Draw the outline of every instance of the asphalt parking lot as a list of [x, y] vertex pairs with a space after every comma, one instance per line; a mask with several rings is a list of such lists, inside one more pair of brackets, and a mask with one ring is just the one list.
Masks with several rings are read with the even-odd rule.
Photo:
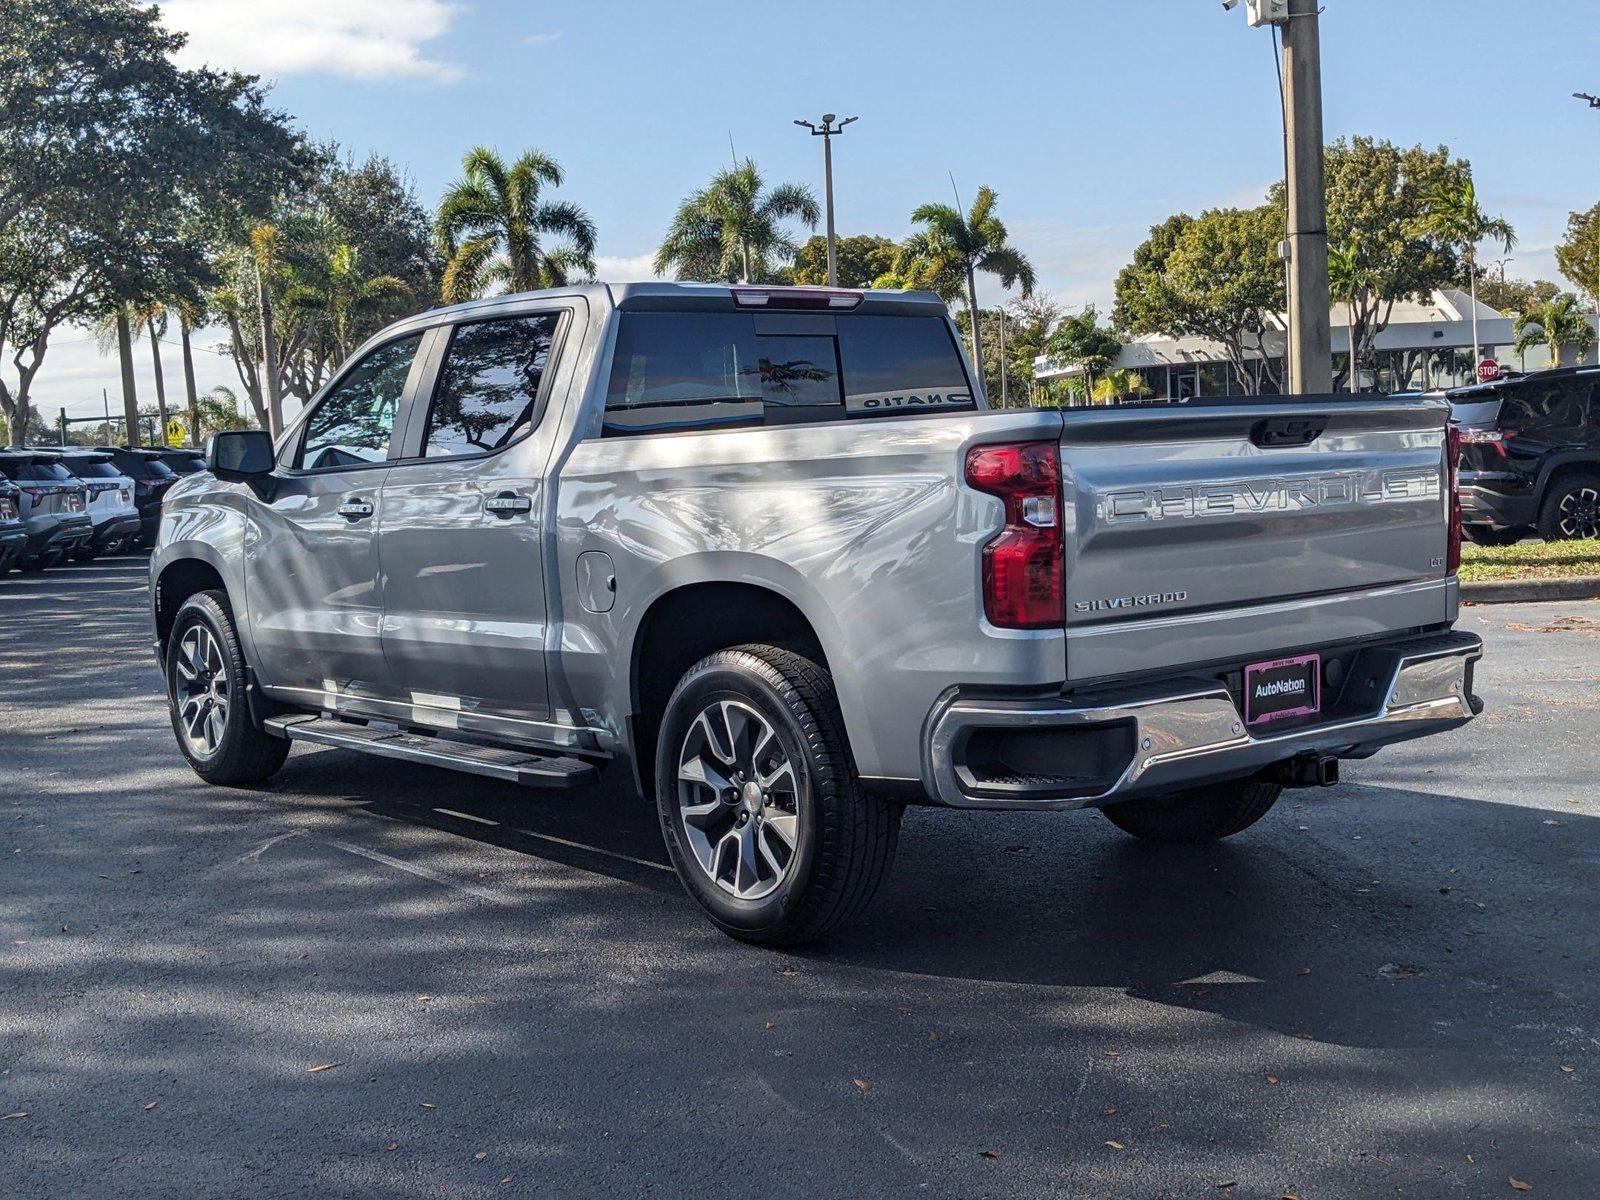
[[0, 1197], [296, 1197], [685, 1196], [1440, 1197], [1600, 1195], [1600, 794], [1600, 603], [1478, 607], [1462, 620], [1490, 644], [1478, 681], [1489, 711], [1475, 726], [1350, 766], [1337, 789], [1292, 793], [1256, 828], [1216, 848], [1161, 850], [1129, 841], [1096, 815], [908, 814], [895, 877], [866, 922], [822, 948], [795, 955], [752, 950], [711, 931], [677, 890], [649, 812], [619, 781], [563, 797], [331, 750], [298, 749], [269, 788], [231, 792], [202, 786], [175, 751], [147, 642], [143, 561], [124, 558], [0, 581]]

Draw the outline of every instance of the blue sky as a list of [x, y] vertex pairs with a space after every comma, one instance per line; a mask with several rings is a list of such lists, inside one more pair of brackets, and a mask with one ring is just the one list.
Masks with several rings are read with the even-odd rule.
[[[1213, 0], [1066, 0], [1050, 4], [987, 0], [589, 1], [503, 0], [170, 0], [168, 22], [192, 33], [188, 59], [257, 72], [274, 82], [273, 99], [318, 138], [333, 138], [358, 155], [381, 151], [406, 169], [430, 206], [454, 176], [463, 150], [482, 142], [511, 154], [533, 145], [556, 157], [568, 172], [563, 194], [586, 207], [598, 224], [601, 278], [640, 278], [677, 201], [729, 161], [729, 139], [773, 180], [821, 185], [821, 147], [790, 121], [830, 111], [861, 118], [835, 146], [839, 232], [904, 236], [916, 204], [951, 197], [951, 176], [966, 201], [981, 183], [994, 187], [1014, 241], [1033, 258], [1043, 287], [1067, 304], [1108, 303], [1113, 277], [1151, 225], [1175, 211], [1256, 202], [1283, 168], [1271, 36]], [[1591, 0], [1544, 0], [1533, 14], [1486, 0], [1329, 0], [1322, 18], [1326, 136], [1366, 132], [1402, 143], [1444, 144], [1472, 160], [1483, 203], [1515, 224], [1520, 241], [1509, 272], [1555, 278], [1551, 252], [1569, 211], [1600, 199], [1600, 116], [1569, 97], [1574, 90], [1600, 92], [1600, 13]], [[115, 386], [115, 361], [99, 358], [80, 331], [66, 331], [40, 375], [36, 393], [48, 417], [63, 403], [75, 414], [97, 412], [101, 385]], [[231, 364], [202, 353], [201, 385], [230, 382]], [[141, 400], [151, 397], [146, 351], [141, 357]]]

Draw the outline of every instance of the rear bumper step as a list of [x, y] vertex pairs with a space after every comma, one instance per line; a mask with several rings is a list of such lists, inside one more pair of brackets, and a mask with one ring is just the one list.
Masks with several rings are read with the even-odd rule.
[[598, 780], [598, 770], [592, 763], [570, 756], [532, 754], [525, 750], [494, 747], [410, 733], [333, 718], [301, 714], [270, 717], [262, 724], [267, 733], [294, 741], [307, 741], [385, 757], [426, 764], [537, 787], [563, 789], [588, 785]]
[[1328, 760], [1367, 757], [1382, 746], [1465, 724], [1480, 712], [1483, 704], [1472, 693], [1472, 667], [1483, 651], [1479, 637], [1454, 631], [1365, 650], [1344, 689], [1349, 701], [1317, 721], [1274, 732], [1250, 733], [1229, 690], [1215, 679], [1184, 679], [1056, 699], [1009, 700], [950, 697], [931, 714], [924, 748], [924, 786], [936, 803], [965, 808], [1076, 809], [1272, 770], [1294, 786], [1331, 782]]

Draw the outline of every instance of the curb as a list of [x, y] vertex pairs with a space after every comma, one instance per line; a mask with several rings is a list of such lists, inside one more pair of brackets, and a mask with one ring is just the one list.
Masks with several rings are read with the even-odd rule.
[[1460, 600], [1469, 603], [1495, 603], [1557, 601], [1600, 598], [1600, 575], [1588, 575], [1552, 578], [1533, 578], [1464, 582], [1460, 584]]

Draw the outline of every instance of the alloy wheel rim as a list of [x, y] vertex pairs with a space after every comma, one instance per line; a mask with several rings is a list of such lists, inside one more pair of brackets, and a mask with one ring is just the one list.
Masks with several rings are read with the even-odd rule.
[[679, 753], [678, 780], [679, 819], [684, 839], [701, 871], [721, 890], [739, 900], [759, 900], [775, 891], [788, 875], [798, 851], [798, 775], [772, 724], [748, 704], [733, 699], [710, 702], [689, 725]]
[[1592, 487], [1583, 487], [1570, 492], [1563, 498], [1559, 507], [1560, 515], [1559, 528], [1564, 535], [1573, 538], [1593, 538], [1600, 535], [1600, 491]]
[[207, 626], [196, 624], [186, 631], [180, 640], [174, 662], [175, 694], [179, 724], [188, 745], [203, 757], [215, 754], [223, 741], [229, 707], [229, 681], [226, 663], [216, 638]]

